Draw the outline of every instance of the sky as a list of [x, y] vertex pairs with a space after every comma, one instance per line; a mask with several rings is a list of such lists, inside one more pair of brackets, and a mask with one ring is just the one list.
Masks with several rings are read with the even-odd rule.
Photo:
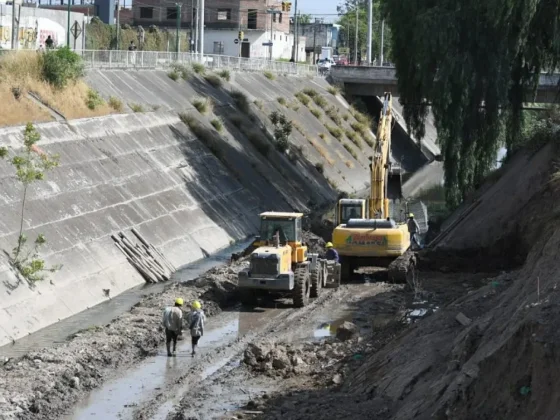
[[[302, 14], [310, 14], [314, 17], [323, 18], [327, 21], [334, 22], [337, 18], [336, 14], [337, 12], [336, 7], [342, 0], [298, 0], [298, 11]], [[292, 4], [292, 10], [294, 10], [295, 0], [291, 0]]]

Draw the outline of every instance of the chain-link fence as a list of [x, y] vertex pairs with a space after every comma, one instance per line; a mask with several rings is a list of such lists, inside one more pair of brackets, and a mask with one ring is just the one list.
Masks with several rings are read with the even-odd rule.
[[98, 68], [121, 69], [125, 68], [144, 69], [165, 69], [174, 64], [184, 64], [201, 63], [208, 69], [223, 69], [243, 71], [268, 71], [278, 74], [318, 75], [317, 66], [308, 65], [254, 58], [246, 58], [217, 55], [205, 55], [201, 58], [200, 54], [150, 51], [128, 51], [106, 50], [85, 50], [80, 52], [86, 68]]

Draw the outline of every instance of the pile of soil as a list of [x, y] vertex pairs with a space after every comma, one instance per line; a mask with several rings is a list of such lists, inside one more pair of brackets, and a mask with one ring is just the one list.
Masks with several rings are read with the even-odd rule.
[[237, 272], [246, 265], [244, 260], [231, 265], [213, 269], [192, 282], [171, 284], [163, 293], [150, 295], [133, 307], [131, 311], [122, 315], [108, 325], [95, 327], [73, 335], [65, 345], [30, 353], [19, 359], [9, 359], [0, 368], [0, 419], [49, 419], [58, 418], [75, 402], [87, 392], [97, 387], [112, 375], [116, 369], [131, 365], [149, 356], [157, 354], [158, 348], [165, 340], [161, 321], [163, 308], [172, 305], [176, 297], [182, 297], [186, 303], [184, 310], [189, 311], [188, 302], [196, 299], [200, 300], [206, 313], [210, 317], [220, 312], [222, 307], [235, 300], [231, 296], [236, 284]]
[[324, 239], [310, 231], [303, 231], [303, 243], [307, 245], [309, 253], [318, 253], [319, 255], [323, 255], [325, 251], [325, 245], [326, 243]]

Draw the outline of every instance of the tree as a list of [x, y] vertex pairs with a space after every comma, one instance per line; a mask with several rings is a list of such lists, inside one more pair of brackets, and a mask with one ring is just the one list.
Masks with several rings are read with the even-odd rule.
[[301, 24], [309, 24], [311, 23], [312, 17], [310, 14], [303, 14], [298, 16], [298, 23]]
[[[358, 7], [358, 52], [360, 52], [364, 61], [367, 48], [368, 10], [368, 0], [351, 1], [347, 0], [336, 8], [340, 16], [337, 23], [343, 27], [339, 30], [338, 45], [342, 47], [348, 47], [350, 51], [349, 57], [351, 60], [354, 56], [356, 27], [356, 7]], [[374, 0], [373, 5], [372, 42], [372, 58], [378, 57], [380, 51], [381, 35], [381, 24], [382, 20], [380, 0]], [[391, 52], [391, 31], [386, 24], [384, 35], [384, 58], [389, 59]]]
[[278, 150], [284, 153], [288, 150], [289, 146], [289, 137], [291, 134], [293, 126], [292, 122], [287, 119], [285, 115], [274, 110], [269, 116], [270, 120], [274, 126], [274, 135], [276, 142], [276, 146]]
[[[54, 272], [60, 269], [60, 266], [46, 267], [44, 260], [39, 258], [39, 249], [47, 243], [44, 234], [38, 234], [31, 248], [27, 245], [27, 237], [23, 232], [27, 194], [30, 186], [37, 181], [43, 180], [46, 172], [58, 166], [59, 155], [49, 155], [42, 151], [36, 144], [40, 139], [40, 135], [32, 124], [28, 123], [24, 130], [24, 146], [22, 154], [15, 154], [9, 161], [16, 171], [16, 178], [22, 185], [22, 194], [19, 231], [17, 243], [9, 257], [10, 263], [24, 279], [30, 282], [42, 280], [46, 272]], [[10, 154], [7, 148], [0, 146], [0, 158], [7, 158]]]
[[392, 31], [393, 60], [396, 67], [400, 100], [404, 107], [404, 118], [410, 130], [420, 138], [424, 135], [424, 124], [430, 105], [434, 115], [439, 142], [444, 160], [446, 199], [449, 206], [455, 207], [470, 190], [484, 178], [495, 162], [498, 148], [505, 143], [509, 153], [516, 148], [524, 123], [522, 105], [526, 91], [536, 88], [541, 70], [556, 68], [560, 52], [560, 34], [557, 24], [560, 12], [556, 0], [513, 1], [493, 0], [442, 0], [435, 2], [416, 2], [408, 0], [384, 0], [384, 11]]

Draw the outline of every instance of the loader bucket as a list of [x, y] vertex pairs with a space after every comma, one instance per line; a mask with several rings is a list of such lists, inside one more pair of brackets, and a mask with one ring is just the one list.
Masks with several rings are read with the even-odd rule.
[[387, 197], [389, 200], [402, 199], [402, 179], [400, 174], [393, 174], [389, 173], [387, 181]]

